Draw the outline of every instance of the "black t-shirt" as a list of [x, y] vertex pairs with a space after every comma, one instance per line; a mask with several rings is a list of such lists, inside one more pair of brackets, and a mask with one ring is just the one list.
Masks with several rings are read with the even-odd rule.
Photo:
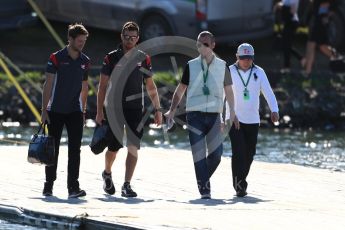
[[119, 92], [123, 91], [122, 95], [118, 95], [122, 98], [122, 107], [125, 109], [143, 109], [143, 90], [145, 79], [152, 77], [152, 72], [151, 60], [149, 56], [143, 52], [139, 50], [134, 50], [135, 58], [128, 59], [124, 54], [123, 50], [120, 45], [119, 48], [109, 53], [105, 56], [102, 68], [101, 73], [110, 77], [112, 74], [113, 70], [118, 71], [113, 73], [113, 76], [122, 78], [124, 79], [116, 79], [117, 84], [115, 92]]
[[[181, 84], [182, 83], [186, 85], [189, 85], [190, 78], [190, 74], [189, 65], [187, 62], [187, 66], [186, 64], [181, 80]], [[231, 85], [232, 85], [232, 81], [230, 73], [228, 68], [226, 66], [225, 68], [224, 85], [224, 86]]]
[[80, 100], [80, 94], [82, 87], [82, 81], [88, 80], [88, 72], [90, 63], [90, 59], [84, 54], [80, 52], [80, 56], [76, 59], [72, 59], [68, 53], [67, 47], [50, 55], [46, 68], [46, 73], [56, 74], [55, 80], [53, 84], [52, 95], [49, 101], [48, 105], [47, 110], [60, 113], [69, 113], [78, 111], [82, 111]]

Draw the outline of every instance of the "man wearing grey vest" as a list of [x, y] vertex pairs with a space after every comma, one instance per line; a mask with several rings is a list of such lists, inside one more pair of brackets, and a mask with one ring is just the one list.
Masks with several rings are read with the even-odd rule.
[[201, 199], [211, 199], [211, 193], [210, 178], [220, 163], [223, 150], [221, 129], [220, 114], [223, 110], [223, 93], [225, 92], [228, 104], [231, 109], [230, 114], [230, 121], [234, 123], [236, 127], [240, 127], [234, 111], [234, 98], [232, 88], [232, 83], [229, 71], [226, 66], [226, 62], [216, 56], [213, 51], [215, 44], [215, 39], [212, 33], [204, 31], [199, 34], [196, 45], [200, 55], [196, 59], [190, 60], [184, 70], [183, 76], [174, 93], [171, 105], [169, 110], [165, 115], [169, 124], [173, 117], [185, 91], [187, 90], [186, 110], [187, 114], [186, 117], [190, 142], [193, 156], [194, 165], [198, 188], [201, 195]]

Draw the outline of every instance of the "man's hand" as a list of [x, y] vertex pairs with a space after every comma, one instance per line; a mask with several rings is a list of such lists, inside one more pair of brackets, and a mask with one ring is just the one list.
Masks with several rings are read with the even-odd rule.
[[236, 129], [239, 130], [240, 128], [240, 123], [237, 117], [238, 116], [235, 116], [234, 121], [233, 121]]
[[175, 112], [174, 110], [168, 110], [164, 115], [166, 119], [166, 124], [170, 124], [168, 123], [172, 122], [173, 118], [174, 118]]
[[45, 109], [43, 109], [41, 115], [41, 121], [43, 125], [46, 121], [49, 125], [50, 123], [50, 121], [48, 113]]
[[276, 112], [272, 112], [271, 115], [271, 120], [273, 123], [278, 122], [279, 118], [279, 114]]
[[238, 119], [236, 115], [234, 110], [230, 111], [230, 129], [234, 123], [236, 129], [239, 130], [240, 128], [240, 124]]
[[158, 111], [155, 111], [154, 119], [154, 123], [158, 126], [162, 124], [162, 112], [157, 110]]
[[221, 128], [221, 132], [224, 133], [226, 127], [225, 123], [221, 123], [220, 128]]
[[86, 124], [86, 114], [87, 113], [83, 112], [83, 125], [85, 128]]
[[96, 123], [100, 125], [102, 125], [102, 121], [104, 120], [104, 114], [102, 110], [101, 112], [97, 112], [96, 117]]

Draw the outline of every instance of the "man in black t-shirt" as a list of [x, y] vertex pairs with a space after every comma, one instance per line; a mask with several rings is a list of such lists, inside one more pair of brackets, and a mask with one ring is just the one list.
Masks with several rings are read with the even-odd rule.
[[83, 128], [85, 117], [86, 102], [88, 93], [88, 80], [89, 59], [82, 51], [88, 36], [88, 31], [80, 24], [69, 25], [68, 32], [68, 40], [69, 44], [63, 49], [51, 54], [46, 69], [46, 78], [43, 89], [42, 102], [42, 113], [41, 117], [42, 123], [47, 122], [48, 124], [49, 135], [54, 137], [55, 141], [55, 165], [45, 167], [46, 179], [43, 191], [43, 196], [52, 196], [53, 192], [53, 184], [56, 179], [56, 174], [60, 141], [63, 127], [66, 126], [68, 138], [68, 178], [67, 185], [70, 199], [85, 196], [86, 192], [80, 189], [78, 180], [79, 176], [80, 160], [80, 151]]
[[[114, 106], [116, 111], [116, 124], [117, 130], [112, 130], [108, 137], [108, 150], [105, 156], [105, 168], [102, 175], [104, 181], [103, 188], [106, 193], [111, 195], [115, 193], [115, 187], [112, 180], [111, 169], [117, 153], [119, 149], [123, 147], [122, 140], [124, 133], [124, 125], [126, 129], [128, 154], [127, 152], [125, 180], [121, 190], [121, 195], [125, 197], [136, 197], [137, 193], [131, 188], [130, 183], [137, 163], [138, 151], [143, 133], [142, 123], [143, 113], [143, 85], [144, 83], [149, 96], [155, 109], [154, 122], [159, 126], [162, 121], [162, 114], [159, 110], [160, 104], [156, 86], [151, 75], [145, 73], [150, 73], [152, 68], [150, 57], [140, 50], [134, 49], [139, 39], [139, 28], [137, 24], [133, 22], [126, 22], [122, 28], [121, 37], [122, 43], [117, 49], [109, 53], [105, 56], [102, 68], [97, 98], [97, 110], [96, 121], [100, 126], [106, 118], [103, 111], [108, 83], [114, 69], [117, 71], [124, 70], [122, 73], [129, 69], [131, 65], [128, 60], [129, 56], [134, 54], [138, 56], [140, 60], [145, 60], [137, 63], [133, 70], [126, 76], [126, 74], [119, 74], [115, 76], [124, 79], [116, 79], [117, 85], [113, 85], [118, 93], [123, 90], [120, 102]], [[147, 70], [143, 72], [142, 68]]]

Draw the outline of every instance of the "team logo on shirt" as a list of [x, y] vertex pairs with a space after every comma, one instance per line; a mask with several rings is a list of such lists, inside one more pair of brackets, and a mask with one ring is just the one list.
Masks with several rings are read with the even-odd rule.
[[81, 69], [85, 70], [86, 66], [87, 65], [81, 65]]

